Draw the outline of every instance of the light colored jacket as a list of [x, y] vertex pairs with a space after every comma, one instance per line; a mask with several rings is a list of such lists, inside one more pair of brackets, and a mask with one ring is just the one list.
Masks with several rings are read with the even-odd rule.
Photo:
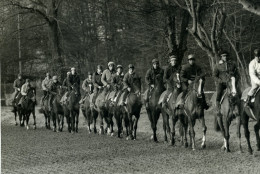
[[24, 85], [23, 83], [21, 90], [21, 94], [24, 96], [26, 96], [28, 91], [30, 88], [31, 87], [29, 83], [25, 83]]
[[112, 79], [113, 75], [117, 72], [113, 71], [112, 72], [108, 69], [107, 69], [105, 70], [104, 71], [102, 75], [101, 80], [101, 81], [103, 84], [105, 86], [109, 84], [112, 84]]
[[51, 83], [51, 79], [47, 79], [47, 76], [42, 82], [42, 88], [44, 91], [48, 91], [49, 88]]
[[252, 82], [256, 84], [260, 85], [260, 63], [255, 59], [254, 59], [250, 62], [249, 67], [249, 74]]

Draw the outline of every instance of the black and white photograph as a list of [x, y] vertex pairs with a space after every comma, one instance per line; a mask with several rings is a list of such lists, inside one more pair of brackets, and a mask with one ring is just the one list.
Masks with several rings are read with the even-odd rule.
[[1, 173], [7, 174], [130, 174], [260, 174], [260, 0], [0, 0], [0, 77], [1, 157]]

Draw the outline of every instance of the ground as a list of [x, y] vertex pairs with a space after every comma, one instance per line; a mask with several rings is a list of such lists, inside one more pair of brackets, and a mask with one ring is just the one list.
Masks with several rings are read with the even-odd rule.
[[[213, 111], [206, 112], [206, 123], [208, 127], [206, 149], [199, 149], [202, 135], [202, 130], [200, 126], [200, 122], [197, 122], [196, 129], [196, 143], [198, 150], [193, 151], [189, 148], [183, 148], [178, 140], [174, 147], [164, 143], [163, 141], [162, 118], [160, 118], [158, 125], [158, 133], [159, 143], [155, 143], [150, 140], [151, 132], [150, 125], [145, 111], [143, 111], [138, 125], [137, 140], [133, 141], [105, 135], [88, 134], [85, 121], [82, 115], [80, 114], [79, 133], [75, 134], [68, 133], [65, 126], [65, 131], [57, 133], [50, 130], [46, 130], [44, 126], [44, 118], [42, 114], [37, 113], [37, 130], [32, 130], [32, 116], [30, 122], [30, 129], [26, 131], [25, 127], [15, 126], [13, 113], [10, 112], [11, 107], [2, 107], [1, 114], [1, 146], [2, 150], [1, 157], [2, 173], [74, 173], [173, 173], [259, 173], [260, 169], [260, 156], [258, 152], [253, 155], [248, 154], [243, 129], [241, 129], [243, 152], [242, 154], [238, 153], [237, 141], [235, 131], [235, 120], [231, 126], [231, 153], [225, 153], [221, 149], [223, 139], [220, 134], [213, 130]], [[252, 129], [254, 122], [250, 122], [251, 139], [253, 149], [255, 149], [255, 135]], [[179, 138], [177, 132], [177, 139]]]

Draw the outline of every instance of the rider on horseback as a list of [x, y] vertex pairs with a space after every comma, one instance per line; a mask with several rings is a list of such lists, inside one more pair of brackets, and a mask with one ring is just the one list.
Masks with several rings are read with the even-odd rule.
[[217, 65], [216, 65], [214, 73], [214, 77], [217, 84], [217, 88], [216, 103], [216, 108], [218, 115], [221, 115], [220, 110], [221, 106], [220, 102], [223, 94], [223, 92], [227, 87], [228, 82], [233, 78], [237, 79], [238, 72], [237, 71], [236, 65], [231, 60], [227, 60], [228, 56], [228, 53], [225, 51], [223, 51], [220, 56], [221, 56], [221, 59]]
[[255, 58], [250, 62], [249, 67], [249, 73], [251, 81], [252, 86], [249, 92], [248, 93], [247, 98], [245, 103], [245, 107], [246, 105], [248, 108], [249, 101], [250, 103], [251, 97], [255, 94], [256, 90], [260, 87], [260, 49], [256, 49], [255, 48], [254, 53]]
[[124, 105], [125, 107], [126, 103], [126, 99], [132, 88], [133, 83], [133, 79], [138, 78], [139, 78], [134, 69], [135, 69], [134, 65], [133, 64], [129, 64], [128, 68], [129, 68], [128, 72], [124, 75], [123, 82], [124, 87], [123, 88], [123, 97], [122, 101], [123, 99], [122, 105]]
[[88, 78], [85, 79], [82, 84], [82, 88], [85, 93], [81, 100], [79, 102], [79, 104], [85, 103], [84, 102], [87, 96], [88, 95], [92, 94], [94, 89], [93, 83], [92, 74], [91, 72], [88, 72]]
[[70, 71], [67, 72], [67, 76], [63, 81], [62, 86], [66, 88], [68, 88], [68, 78], [71, 73]]
[[13, 104], [16, 100], [17, 99], [18, 99], [18, 101], [21, 95], [20, 94], [21, 88], [24, 83], [24, 79], [23, 79], [21, 74], [18, 74], [18, 78], [14, 81], [13, 87], [15, 90], [13, 101]]
[[93, 77], [94, 93], [92, 100], [92, 102], [95, 106], [95, 103], [97, 96], [99, 92], [103, 87], [103, 83], [101, 82], [102, 72], [103, 69], [101, 65], [99, 65], [97, 66], [97, 70], [94, 74]]
[[123, 69], [122, 65], [117, 65], [117, 70], [116, 74], [112, 77], [112, 80], [113, 88], [115, 92], [115, 94], [113, 102], [116, 102], [119, 97], [120, 96], [122, 92], [121, 93], [123, 86], [123, 77], [124, 79]]
[[113, 62], [109, 62], [108, 65], [108, 69], [104, 70], [103, 75], [102, 73], [101, 81], [103, 84], [106, 90], [106, 92], [110, 92], [109, 91], [111, 87], [113, 74], [114, 75], [116, 73], [115, 68], [115, 63]]
[[25, 84], [22, 85], [21, 90], [21, 94], [22, 96], [18, 104], [19, 105], [23, 104], [22, 103], [26, 98], [28, 92], [31, 87], [30, 80], [28, 79], [27, 78]]
[[49, 72], [47, 72], [46, 75], [45, 79], [42, 81], [42, 83], [43, 97], [41, 99], [41, 105], [43, 105], [43, 102], [47, 97], [49, 86], [51, 82], [51, 77]]
[[150, 93], [154, 88], [156, 84], [155, 83], [156, 76], [159, 75], [161, 79], [163, 79], [164, 71], [159, 66], [159, 60], [157, 59], [153, 59], [152, 62], [152, 68], [147, 71], [145, 78], [146, 83], [148, 84], [148, 88], [145, 93], [146, 94], [144, 100], [145, 106], [147, 107], [148, 102], [150, 94]]
[[58, 92], [58, 88], [62, 85], [61, 84], [58, 80], [58, 77], [57, 76], [53, 76], [53, 77], [50, 83], [48, 90], [49, 90], [49, 93], [50, 97], [49, 95], [48, 106], [50, 110], [51, 110], [54, 97]]
[[[188, 64], [182, 66], [180, 74], [182, 86], [182, 91], [183, 93], [181, 97], [181, 106], [184, 106], [186, 96], [188, 92], [189, 86], [191, 84], [198, 80], [202, 80], [202, 84], [204, 84], [205, 79], [205, 75], [200, 67], [196, 64], [195, 63], [195, 57], [193, 54], [189, 54], [191, 55], [188, 55]], [[203, 106], [206, 111], [209, 107], [206, 102], [205, 96], [203, 90], [203, 86], [205, 85], [202, 85], [201, 90], [201, 96], [203, 100]]]
[[167, 92], [164, 97], [162, 103], [163, 105], [167, 105], [166, 99], [167, 99], [170, 94], [174, 89], [175, 88], [174, 83], [174, 79], [173, 77], [176, 73], [178, 78], [177, 80], [179, 81], [177, 85], [178, 88], [180, 88], [180, 81], [179, 77], [180, 69], [178, 65], [177, 64], [177, 57], [175, 55], [171, 55], [169, 60], [170, 62], [170, 64], [166, 69], [164, 73], [164, 81], [167, 85]]

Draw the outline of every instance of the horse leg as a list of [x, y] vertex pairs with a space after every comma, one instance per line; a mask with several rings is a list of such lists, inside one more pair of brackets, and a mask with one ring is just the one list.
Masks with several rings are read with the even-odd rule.
[[17, 120], [17, 111], [15, 107], [14, 108], [15, 121], [15, 126], [17, 126], [18, 125]]
[[94, 133], [97, 133], [96, 124], [97, 117], [96, 116], [93, 111], [92, 113], [94, 126]]
[[121, 129], [122, 123], [120, 119], [120, 114], [119, 116], [117, 112], [115, 115], [117, 127], [118, 129], [118, 138], [121, 138]]
[[176, 135], [175, 131], [175, 127], [178, 120], [178, 116], [174, 114], [172, 116], [172, 125], [171, 140], [171, 145], [175, 145], [175, 133]]
[[103, 135], [104, 133], [104, 125], [103, 118], [103, 114], [102, 110], [99, 114], [100, 118], [100, 130], [99, 134]]
[[56, 125], [57, 127], [56, 123], [56, 119], [57, 115], [55, 113], [51, 113], [51, 116], [53, 124], [53, 132], [56, 132]]
[[190, 138], [192, 150], [196, 150], [195, 143], [195, 133], [194, 129], [195, 121], [194, 119], [189, 117], [189, 128]]
[[224, 142], [222, 147], [220, 148], [224, 150], [226, 149], [226, 144], [225, 133], [225, 129], [224, 129], [222, 116], [217, 116], [217, 121], [222, 135], [224, 139]]
[[29, 130], [29, 124], [30, 112], [26, 114], [25, 113], [26, 125], [26, 129]]
[[248, 151], [251, 155], [253, 151], [251, 146], [250, 139], [250, 134], [248, 126], [249, 117], [244, 113], [243, 112], [242, 118], [242, 122], [244, 130], [244, 133], [247, 141], [248, 147]]
[[32, 113], [34, 121], [34, 125], [33, 123], [34, 126], [33, 129], [36, 129], [36, 120], [35, 109], [33, 109]]
[[229, 145], [229, 140], [230, 136], [229, 131], [229, 124], [230, 126], [229, 120], [227, 115], [225, 118], [224, 124], [225, 130], [225, 140], [224, 141], [226, 149], [226, 152], [230, 152]]
[[133, 140], [133, 123], [132, 114], [130, 113], [128, 113], [129, 125], [129, 131], [130, 139]]
[[205, 142], [206, 144], [206, 134], [207, 128], [205, 124], [205, 119], [203, 114], [203, 118], [202, 116], [201, 121], [203, 130], [203, 134], [201, 147], [203, 150], [206, 146]]
[[77, 111], [75, 115], [76, 123], [76, 133], [78, 133], [78, 129], [79, 115], [79, 111]]
[[140, 117], [139, 113], [136, 117], [135, 115], [134, 129], [134, 140], [136, 140], [137, 127], [138, 121]]
[[110, 123], [111, 131], [111, 136], [115, 135], [114, 134], [113, 126], [114, 126], [113, 118], [113, 114], [112, 113], [109, 117], [110, 121], [109, 119]]
[[256, 137], [256, 141], [257, 145], [256, 144], [257, 148], [257, 151], [260, 151], [260, 139], [259, 134], [260, 124], [260, 120], [259, 118], [257, 122], [254, 126], [254, 129]]
[[73, 109], [71, 112], [70, 110], [71, 120], [71, 131], [72, 129], [71, 133], [74, 133], [75, 131], [75, 115]]
[[67, 114], [66, 118], [68, 127], [68, 131], [70, 134], [71, 130], [71, 119], [70, 114]]
[[167, 136], [167, 132], [166, 128], [167, 122], [169, 119], [169, 115], [164, 111], [162, 111], [163, 123], [164, 136], [164, 140], [166, 144], [168, 141]]
[[238, 140], [239, 151], [242, 152], [241, 139], [241, 130], [240, 132], [241, 126], [241, 119], [240, 115], [236, 114], [236, 120], [237, 132], [236, 132]]

